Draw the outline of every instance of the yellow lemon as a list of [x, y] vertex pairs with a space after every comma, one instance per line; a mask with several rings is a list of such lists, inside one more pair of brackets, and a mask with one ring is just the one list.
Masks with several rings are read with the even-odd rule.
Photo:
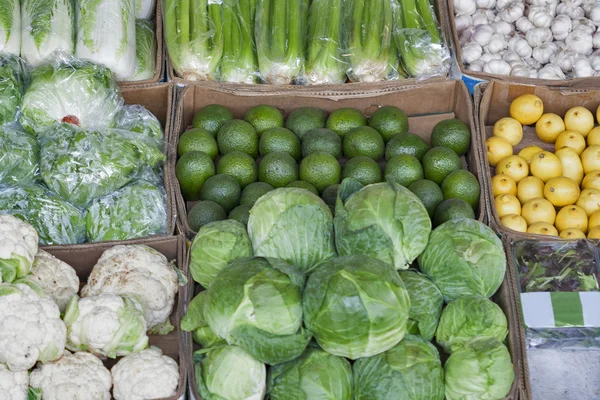
[[593, 212], [590, 216], [589, 214], [588, 223], [588, 230], [590, 230], [595, 227], [598, 226], [600, 226], [600, 210]]
[[531, 125], [537, 122], [542, 115], [544, 108], [542, 100], [539, 97], [532, 94], [524, 94], [513, 100], [510, 106], [510, 116], [518, 121], [523, 125]]
[[504, 194], [495, 197], [494, 202], [495, 208], [499, 218], [512, 214], [519, 215], [521, 214], [521, 205], [516, 197], [512, 195]]
[[582, 208], [586, 211], [587, 215], [589, 216], [596, 211], [600, 210], [600, 190], [594, 189], [584, 189], [581, 193], [577, 202], [576, 201], [576, 205]]
[[527, 230], [527, 224], [524, 218], [518, 215], [514, 214], [509, 214], [501, 218], [501, 223], [506, 227], [515, 231], [525, 233]]
[[506, 117], [499, 120], [494, 124], [493, 133], [494, 136], [503, 138], [507, 140], [512, 146], [518, 145], [521, 141], [523, 137], [523, 131], [522, 126], [520, 122], [510, 117]]
[[562, 168], [562, 175], [572, 179], [574, 181], [579, 185], [583, 179], [584, 173], [582, 164], [581, 160], [576, 151], [569, 147], [563, 147], [555, 152], [556, 157], [560, 160]]
[[563, 120], [559, 115], [552, 113], [547, 113], [542, 115], [536, 123], [535, 130], [536, 128], [536, 134], [540, 140], [546, 143], [554, 143], [557, 139], [560, 134], [565, 131], [565, 124]]
[[552, 153], [547, 151], [543, 151], [536, 154], [532, 159], [530, 165], [531, 174], [538, 177], [545, 182], [554, 177], [562, 176], [562, 165], [559, 158]]
[[545, 222], [551, 225], [555, 223], [556, 211], [553, 205], [547, 200], [543, 198], [537, 198], [527, 201], [523, 206], [521, 211], [521, 215], [526, 221], [529, 226], [538, 222]]
[[552, 203], [556, 207], [563, 207], [569, 205], [575, 204], [579, 198], [580, 190], [579, 186], [572, 179], [562, 176], [564, 177], [557, 177], [549, 179], [545, 185], [544, 190], [544, 197]]
[[588, 226], [588, 217], [585, 211], [581, 208], [575, 205], [570, 205], [559, 210], [556, 216], [555, 222], [555, 226], [560, 233], [564, 230], [572, 228], [577, 229], [583, 232], [587, 232]]
[[582, 189], [596, 189], [600, 190], [600, 170], [596, 170], [590, 172], [586, 174], [581, 183]]
[[532, 199], [544, 197], [544, 182], [540, 178], [533, 176], [529, 176], [524, 178], [518, 183], [517, 190], [517, 197], [522, 205]]
[[493, 136], [486, 140], [486, 144], [488, 159], [490, 166], [496, 166], [500, 160], [513, 154], [513, 149], [509, 142], [505, 139], [500, 137]]
[[588, 232], [587, 238], [592, 239], [600, 239], [600, 226], [597, 226], [593, 228]]
[[543, 149], [537, 146], [528, 146], [524, 148], [517, 155], [525, 159], [529, 164], [534, 155], [538, 153], [543, 151]]
[[574, 107], [568, 110], [564, 118], [564, 122], [566, 130], [572, 130], [581, 133], [585, 138], [590, 131], [594, 128], [594, 117], [592, 113], [587, 109], [583, 107], [579, 106], [578, 107]]
[[561, 133], [557, 138], [555, 144], [555, 150], [558, 150], [564, 147], [568, 147], [574, 150], [578, 155], [582, 153], [586, 147], [586, 141], [582, 134], [578, 132], [574, 131], [568, 131], [568, 130]]
[[568, 229], [567, 229], [560, 232], [559, 237], [565, 239], [585, 239], [586, 235], [581, 231], [577, 229], [572, 228]]
[[600, 145], [592, 145], [585, 149], [580, 156], [583, 168], [585, 174], [596, 170], [600, 170]]
[[558, 232], [555, 227], [547, 223], [541, 222], [530, 225], [528, 228], [527, 233], [543, 235], [552, 236], [558, 236]]
[[506, 194], [517, 195], [517, 185], [515, 181], [508, 175], [501, 174], [499, 175], [495, 175], [492, 179], [492, 188], [493, 196], [495, 197], [502, 194]]
[[514, 181], [518, 183], [524, 177], [528, 176], [529, 172], [529, 167], [526, 161], [522, 158], [518, 156], [513, 155], [504, 158], [500, 161], [496, 167], [496, 174], [504, 174], [510, 176]]
[[592, 129], [587, 136], [586, 141], [587, 139], [587, 145], [589, 146], [596, 145], [600, 145], [600, 126]]

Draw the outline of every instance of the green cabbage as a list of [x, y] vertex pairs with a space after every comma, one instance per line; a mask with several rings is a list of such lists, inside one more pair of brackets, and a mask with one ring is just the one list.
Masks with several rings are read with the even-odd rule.
[[33, 183], [39, 179], [39, 147], [36, 139], [23, 131], [4, 126], [6, 127], [0, 127], [0, 183], [23, 185]]
[[361, 254], [376, 258], [398, 269], [407, 269], [410, 265], [426, 247], [431, 229], [431, 221], [426, 209], [418, 198], [411, 191], [400, 185], [392, 182], [372, 184], [364, 187], [356, 180], [349, 178], [343, 181], [339, 189], [334, 222], [335, 230], [336, 247], [340, 255]]
[[444, 400], [444, 374], [438, 351], [432, 344], [419, 337], [408, 335], [399, 344], [384, 353], [368, 358], [362, 358], [356, 361], [353, 366], [354, 380], [355, 400]]
[[145, 137], [156, 141], [158, 146], [162, 146], [162, 142], [164, 137], [162, 127], [160, 122], [156, 116], [144, 107], [140, 105], [124, 105], [117, 113], [112, 124], [113, 128], [121, 130], [139, 133]]
[[180, 327], [183, 331], [192, 332], [192, 336], [193, 340], [204, 348], [207, 348], [225, 344], [227, 342], [215, 335], [210, 329], [204, 316], [204, 308], [206, 291], [201, 291], [198, 295], [193, 298], [188, 305], [187, 311], [184, 317], [182, 318]]
[[136, 22], [136, 61], [135, 72], [132, 80], [137, 81], [152, 79], [155, 75], [156, 63], [156, 37], [153, 22], [142, 19], [138, 19]]
[[411, 307], [409, 315], [408, 330], [408, 334], [419, 335], [430, 342], [433, 338], [441, 315], [444, 302], [443, 296], [437, 287], [425, 276], [413, 270], [400, 271], [400, 276], [403, 281], [411, 300]]
[[315, 337], [320, 346], [329, 353], [353, 359], [372, 356], [388, 350], [402, 340], [406, 332], [410, 306], [410, 299], [407, 291], [397, 272], [390, 266], [376, 259], [360, 255], [353, 255], [335, 258], [322, 262], [310, 276], [304, 291], [304, 313], [306, 327]]

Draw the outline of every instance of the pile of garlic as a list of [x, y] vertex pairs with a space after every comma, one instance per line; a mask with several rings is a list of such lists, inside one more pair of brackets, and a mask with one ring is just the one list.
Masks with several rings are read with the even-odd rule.
[[453, 0], [456, 28], [459, 35], [463, 62], [469, 71], [543, 79], [559, 79], [589, 77], [600, 74], [600, 0], [527, 0], [523, 1], [517, 0]]

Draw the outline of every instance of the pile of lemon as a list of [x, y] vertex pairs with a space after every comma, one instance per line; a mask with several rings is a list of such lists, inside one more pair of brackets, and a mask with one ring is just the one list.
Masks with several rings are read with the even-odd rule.
[[[518, 97], [510, 104], [510, 117], [503, 118], [495, 123], [492, 136], [486, 141], [489, 164], [495, 168], [496, 175], [492, 179], [492, 189], [495, 209], [503, 225], [515, 231], [554, 236], [571, 239], [584, 238], [600, 238], [600, 126], [596, 127], [594, 115], [586, 107], [573, 107], [562, 117], [553, 113], [544, 113], [544, 105], [540, 98], [530, 93]], [[534, 125], [537, 136], [543, 143], [554, 144], [554, 152], [544, 151], [541, 147], [533, 145], [527, 146], [514, 155], [513, 150], [523, 140], [523, 126]], [[600, 106], [596, 111], [596, 118], [600, 123]]]

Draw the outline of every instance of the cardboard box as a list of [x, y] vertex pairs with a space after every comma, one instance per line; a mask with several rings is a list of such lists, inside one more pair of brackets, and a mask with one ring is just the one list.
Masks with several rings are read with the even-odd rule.
[[[175, 330], [166, 336], [154, 335], [149, 336], [149, 344], [161, 348], [164, 354], [174, 359], [179, 365], [179, 383], [176, 395], [164, 400], [178, 400], [186, 393], [188, 373], [186, 359], [191, 350], [187, 346], [191, 339], [189, 334], [179, 329], [180, 321], [186, 310], [188, 294], [188, 286], [181, 286], [177, 295], [173, 311], [170, 318]], [[67, 247], [55, 246], [41, 247], [46, 251], [73, 267], [76, 271], [82, 286], [83, 286], [102, 253], [116, 244], [99, 243]], [[188, 265], [186, 261], [187, 251], [185, 240], [182, 236], [171, 236], [173, 237], [151, 238], [138, 240], [130, 244], [142, 244], [153, 248], [165, 255], [169, 261], [176, 260], [177, 265], [183, 272], [185, 276], [189, 276]], [[103, 362], [109, 370], [117, 361], [108, 359]]]
[[[456, 117], [467, 123], [472, 133], [472, 146], [463, 162], [464, 166], [482, 181], [480, 146], [475, 131], [471, 99], [464, 84], [459, 81], [444, 80], [442, 81], [415, 85], [388, 87], [380, 90], [360, 90], [297, 92], [284, 91], [268, 92], [230, 91], [219, 88], [192, 85], [178, 91], [173, 133], [171, 137], [171, 147], [176, 149], [180, 135], [191, 125], [195, 111], [209, 104], [222, 104], [231, 109], [236, 118], [243, 118], [249, 108], [262, 104], [275, 105], [287, 115], [296, 108], [307, 106], [319, 107], [329, 112], [345, 107], [352, 107], [363, 111], [368, 115], [372, 114], [378, 106], [393, 105], [402, 109], [409, 117], [410, 130], [429, 141], [433, 127], [438, 121]], [[195, 234], [190, 228], [187, 222], [187, 211], [194, 203], [184, 202], [175, 173], [176, 160], [172, 156], [169, 160], [168, 170], [175, 187], [178, 214], [186, 236], [191, 236]], [[475, 214], [480, 221], [485, 221], [487, 217], [486, 204], [482, 186], [479, 206]]]

